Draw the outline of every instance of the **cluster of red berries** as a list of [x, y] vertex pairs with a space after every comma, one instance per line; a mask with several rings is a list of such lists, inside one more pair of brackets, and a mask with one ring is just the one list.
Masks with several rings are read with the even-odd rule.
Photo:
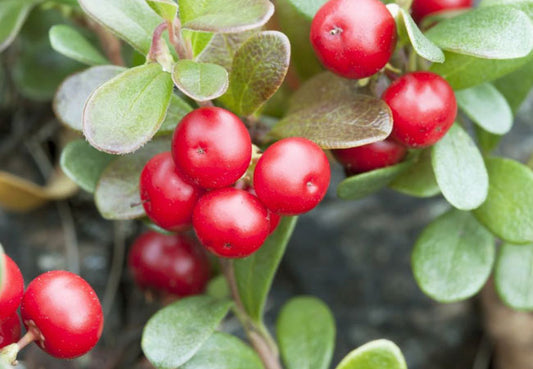
[[[103, 314], [101, 306], [95, 292], [85, 280], [75, 274], [65, 271], [53, 271], [42, 274], [33, 280], [27, 287], [25, 293], [23, 277], [16, 263], [8, 255], [3, 255], [5, 268], [0, 293], [0, 348], [17, 343], [16, 352], [29, 343], [34, 341], [47, 353], [58, 358], [71, 359], [85, 354], [95, 346], [101, 336], [103, 327]], [[20, 305], [21, 318], [27, 330], [26, 336], [19, 341], [21, 334], [21, 326], [17, 311]]]
[[[206, 107], [195, 110], [184, 117], [176, 128], [172, 140], [172, 151], [158, 154], [145, 165], [140, 178], [140, 195], [146, 213], [151, 220], [162, 228], [172, 231], [183, 231], [192, 225], [199, 240], [209, 250], [220, 257], [237, 258], [247, 256], [259, 249], [279, 222], [279, 216], [301, 214], [314, 208], [324, 197], [330, 181], [329, 163], [323, 150], [311, 141], [301, 138], [289, 138], [276, 142], [265, 151], [256, 163], [252, 158], [252, 143], [246, 126], [235, 114], [218, 107]], [[245, 174], [253, 169], [253, 181], [249, 175], [248, 182], [239, 181]]]
[[[457, 105], [454, 93], [450, 85], [439, 75], [429, 72], [418, 71], [406, 74], [395, 80], [381, 96], [391, 109], [393, 117], [393, 128], [390, 137], [384, 141], [350, 149], [334, 150], [334, 155], [350, 175], [360, 173], [396, 164], [404, 159], [408, 149], [417, 149], [431, 146], [441, 139], [453, 125], [457, 114]], [[330, 0], [317, 13], [313, 19], [310, 36], [310, 40], [319, 59], [326, 68], [345, 78], [359, 79], [369, 77], [385, 67], [391, 57], [396, 45], [396, 27], [395, 20], [380, 0]], [[413, 15], [418, 21], [427, 15], [440, 11], [472, 7], [472, 0], [414, 0], [412, 6]]]

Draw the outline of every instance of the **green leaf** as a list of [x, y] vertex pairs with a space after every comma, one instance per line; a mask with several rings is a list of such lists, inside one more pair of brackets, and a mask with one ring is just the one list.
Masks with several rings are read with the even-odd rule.
[[108, 61], [96, 48], [75, 29], [66, 25], [54, 25], [49, 32], [50, 42], [53, 49], [62, 54], [72, 59], [88, 65], [93, 65], [108, 64]]
[[531, 18], [533, 18], [533, 3], [529, 0], [483, 0], [479, 3], [479, 7], [498, 6], [503, 6], [512, 7], [520, 10], [524, 12]]
[[[191, 43], [193, 54], [195, 58], [201, 54], [207, 47], [215, 36], [215, 34], [206, 32], [198, 32], [187, 30], [182, 30], [182, 36], [186, 39]], [[217, 64], [219, 63], [214, 63]]]
[[224, 68], [216, 64], [204, 63], [200, 63], [189, 60], [180, 60], [174, 66], [172, 76], [174, 83], [182, 92], [193, 99], [201, 102], [216, 99], [225, 93], [228, 87], [228, 73]]
[[122, 156], [111, 162], [102, 173], [98, 182], [95, 192], [95, 204], [102, 216], [107, 219], [132, 219], [141, 217], [145, 215], [139, 193], [139, 181], [141, 172], [144, 166], [152, 157], [161, 152], [169, 150], [170, 144], [168, 140], [153, 140], [144, 147], [135, 153], [130, 155]]
[[144, 329], [141, 343], [143, 351], [150, 362], [159, 369], [174, 369], [184, 364], [194, 356], [209, 338], [228, 312], [232, 304], [230, 301], [220, 301], [207, 296], [195, 296], [182, 299], [160, 310], [149, 320]]
[[53, 106], [56, 116], [62, 123], [75, 130], [82, 131], [82, 120], [83, 110], [86, 102], [95, 89], [104, 83], [126, 70], [117, 66], [107, 65], [93, 67], [72, 75], [62, 82], [55, 95], [53, 102]]
[[0, 3], [0, 52], [6, 49], [14, 39], [20, 30], [30, 11], [39, 1], [37, 0], [2, 0]]
[[206, 288], [206, 294], [216, 299], [222, 299], [231, 298], [231, 293], [230, 288], [226, 279], [224, 275], [219, 275], [209, 280], [208, 284]]
[[489, 185], [489, 179], [482, 156], [477, 147], [468, 134], [458, 124], [454, 124], [446, 135], [432, 147], [432, 163], [436, 180], [444, 196], [450, 204], [459, 209], [464, 210], [471, 210], [477, 208], [484, 202], [487, 197]]
[[277, 269], [296, 224], [297, 217], [284, 217], [273, 234], [269, 236], [261, 248], [251, 256], [241, 259], [234, 260], [235, 275], [240, 297], [246, 311], [255, 322], [261, 322], [264, 310], [265, 302]]
[[304, 15], [309, 20], [313, 20], [314, 16], [318, 11], [328, 0], [289, 0], [287, 1], [296, 8], [298, 12]]
[[238, 115], [250, 115], [257, 111], [280, 87], [288, 70], [290, 59], [290, 43], [285, 35], [276, 31], [266, 31], [251, 36], [237, 51], [233, 60], [230, 76], [230, 83], [228, 91], [220, 100]]
[[349, 200], [355, 200], [363, 198], [387, 186], [399, 175], [408, 169], [412, 164], [411, 160], [392, 166], [378, 169], [368, 172], [352, 176], [347, 178], [340, 183], [337, 188], [337, 194], [339, 198]]
[[146, 0], [149, 6], [160, 16], [164, 19], [171, 22], [175, 19], [178, 9], [178, 5], [172, 0]]
[[495, 81], [494, 80], [494, 85], [502, 94], [510, 105], [513, 113], [516, 113], [529, 94], [529, 93], [533, 87], [533, 63], [530, 62], [511, 73]]
[[148, 54], [151, 44], [153, 30], [163, 21], [150, 7], [145, 0], [79, 0], [80, 5], [85, 12], [96, 21], [110, 29], [113, 33], [127, 42], [144, 55]]
[[325, 303], [315, 297], [295, 297], [283, 306], [277, 321], [277, 335], [279, 343], [280, 352], [287, 369], [328, 369], [333, 355], [335, 340], [335, 323], [333, 315]]
[[339, 364], [335, 369], [408, 369], [401, 351], [393, 342], [383, 339], [370, 342], [358, 348], [347, 355]]
[[521, 245], [506, 244], [502, 245], [496, 264], [495, 273], [495, 285], [498, 293], [501, 298], [506, 304], [514, 309], [526, 311], [533, 311], [533, 244]]
[[262, 362], [253, 350], [239, 339], [229, 334], [219, 332], [215, 332], [192, 358], [180, 367], [180, 369], [263, 369]]
[[519, 68], [532, 60], [532, 55], [523, 58], [503, 60], [486, 59], [453, 53], [445, 52], [446, 61], [441, 64], [433, 64], [429, 70], [440, 75], [448, 81], [455, 90], [467, 88], [497, 79]]
[[210, 63], [217, 64], [225, 68], [226, 70], [231, 71], [233, 59], [235, 54], [245, 41], [249, 39], [253, 35], [257, 34], [258, 30], [252, 30], [243, 32], [228, 34], [214, 34], [211, 40], [202, 52], [196, 58], [198, 62]]
[[474, 211], [475, 217], [492, 232], [500, 238], [508, 242], [520, 244], [533, 242], [533, 172], [527, 166], [512, 160], [497, 158], [489, 158], [486, 163], [490, 180], [489, 192], [486, 202], [479, 208]]
[[92, 147], [84, 140], [77, 140], [69, 143], [62, 151], [60, 161], [61, 168], [66, 175], [82, 188], [90, 193], [94, 193], [98, 181], [103, 171], [115, 157], [97, 150]]
[[275, 125], [270, 133], [274, 138], [281, 138], [295, 136], [304, 137], [313, 141], [325, 149], [337, 149], [355, 147], [383, 140], [388, 137], [392, 129], [392, 115], [390, 109], [384, 101], [367, 95], [356, 95], [334, 100], [326, 100], [304, 109], [299, 110], [285, 117]]
[[528, 16], [519, 10], [508, 7], [489, 7], [471, 11], [439, 23], [426, 32], [426, 36], [443, 49], [462, 54], [491, 59], [513, 59], [527, 56], [533, 49], [533, 26]]
[[100, 150], [114, 154], [121, 154], [133, 152], [150, 140], [158, 130], [165, 117], [172, 93], [173, 85], [171, 75], [163, 71], [159, 64], [153, 63], [129, 69], [96, 89], [87, 101], [83, 116], [83, 128], [85, 136], [93, 146]]
[[484, 285], [490, 275], [495, 256], [495, 239], [470, 213], [457, 210], [451, 210], [438, 218], [425, 228], [416, 243], [412, 255], [413, 272], [417, 283], [425, 294], [442, 303], [448, 303], [464, 300], [476, 294]]
[[205, 0], [201, 1], [195, 0], [178, 0], [180, 16], [180, 19], [184, 28], [192, 30], [219, 33], [232, 33], [244, 31], [260, 27], [270, 19], [274, 12], [274, 5], [268, 0]]
[[488, 156], [499, 144], [503, 136], [490, 133], [486, 131], [479, 126], [474, 126], [478, 142], [484, 156]]
[[390, 183], [389, 187], [394, 190], [411, 196], [424, 198], [435, 196], [441, 192], [435, 178], [431, 161], [431, 149], [427, 149], [415, 156], [410, 160], [413, 162], [411, 166], [401, 173]]
[[169, 106], [167, 110], [166, 116], [157, 133], [157, 135], [167, 135], [173, 133], [177, 125], [182, 119], [184, 116], [193, 110], [193, 108], [181, 98], [174, 94], [172, 94]]
[[485, 130], [494, 134], [502, 135], [506, 133], [511, 129], [513, 122], [513, 115], [511, 109], [504, 96], [491, 84], [486, 83], [474, 87], [456, 92], [457, 102], [459, 106], [471, 119]]

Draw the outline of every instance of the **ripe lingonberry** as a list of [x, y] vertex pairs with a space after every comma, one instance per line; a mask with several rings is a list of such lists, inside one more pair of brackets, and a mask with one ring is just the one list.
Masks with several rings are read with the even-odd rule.
[[420, 148], [430, 146], [437, 142], [444, 136], [454, 123], [457, 113], [457, 105], [454, 93], [448, 82], [438, 75], [430, 72], [414, 72], [403, 76], [391, 84], [382, 97], [393, 113], [393, 129], [390, 137], [410, 148]]
[[45, 351], [56, 358], [74, 358], [86, 353], [95, 346], [101, 335], [103, 327], [103, 315], [102, 308], [95, 292], [85, 280], [75, 274], [65, 271], [52, 271], [40, 275], [29, 284], [22, 301], [21, 310], [21, 316], [24, 324], [28, 330], [34, 334], [37, 344]]
[[8, 345], [15, 343], [20, 339], [21, 333], [21, 324], [18, 316], [15, 311], [12, 315], [0, 322], [0, 349]]
[[448, 10], [456, 10], [460, 9], [471, 8], [473, 4], [473, 0], [414, 0], [411, 7], [412, 11], [413, 18], [418, 22], [422, 20], [426, 16], [438, 12]]
[[3, 253], [0, 257], [4, 257], [4, 268], [2, 282], [0, 289], [0, 322], [12, 315], [18, 308], [22, 299], [24, 286], [23, 277], [17, 265], [10, 257]]
[[320, 147], [308, 139], [293, 137], [278, 141], [272, 145], [263, 153], [256, 166], [254, 174], [254, 188], [258, 197], [265, 206], [272, 211], [284, 215], [293, 215], [306, 212], [314, 208], [325, 196], [330, 180], [330, 169], [328, 159]]
[[205, 252], [201, 247], [191, 239], [182, 234], [166, 235], [150, 231], [143, 234], [136, 239], [129, 253], [128, 262], [129, 268], [133, 275], [135, 281], [139, 287], [157, 290], [182, 297], [202, 293], [210, 277], [210, 268], [209, 261]]
[[184, 117], [175, 130], [172, 141], [172, 154], [175, 162], [192, 181], [204, 188], [212, 189], [229, 186], [237, 181], [246, 171], [250, 163], [252, 151], [251, 141], [248, 131], [240, 119], [232, 113], [224, 109], [216, 107], [208, 107], [195, 110]]
[[201, 188], [188, 182], [185, 177], [175, 165], [170, 152], [164, 152], [153, 157], [145, 166], [140, 177], [140, 196], [146, 213], [156, 224], [165, 229], [173, 231], [177, 231], [189, 227], [192, 223], [192, 213], [194, 206], [201, 195], [203, 191]]
[[335, 157], [343, 166], [348, 174], [355, 174], [362, 173], [389, 166], [396, 164], [403, 160], [407, 152], [405, 147], [391, 140], [385, 140], [357, 147], [345, 149], [332, 150]]
[[[270, 223], [270, 230], [269, 234], [271, 234], [275, 231], [279, 224], [281, 220], [281, 216], [279, 214], [275, 213], [268, 209], [268, 216]], [[254, 196], [257, 197], [257, 195], [254, 188], [252, 187], [248, 187], [247, 191]]]
[[216, 255], [231, 258], [236, 258], [248, 256], [260, 248], [269, 234], [270, 228], [267, 209], [256, 197], [246, 191], [233, 188], [225, 188], [212, 191], [201, 197], [196, 206], [193, 213], [193, 227], [199, 239], [204, 246]]
[[394, 19], [381, 1], [377, 0], [330, 0], [319, 9], [314, 18], [311, 27], [310, 40], [319, 59], [326, 68], [346, 78], [359, 79], [371, 76], [377, 72], [387, 64], [395, 48], [396, 40], [396, 25]]

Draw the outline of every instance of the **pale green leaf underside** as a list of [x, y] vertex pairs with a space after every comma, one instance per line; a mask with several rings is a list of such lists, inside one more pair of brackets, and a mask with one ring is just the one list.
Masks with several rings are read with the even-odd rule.
[[494, 238], [470, 213], [457, 210], [452, 210], [438, 218], [425, 228], [416, 243], [412, 255], [413, 272], [419, 286], [427, 295], [440, 302], [447, 303], [454, 302], [466, 299], [477, 293], [483, 286], [490, 275], [495, 256], [495, 247]]
[[479, 7], [500, 6], [507, 6], [515, 8], [520, 10], [524, 12], [531, 18], [533, 18], [533, 2], [530, 0], [482, 0], [479, 5]]
[[193, 99], [201, 102], [215, 99], [224, 94], [228, 87], [228, 73], [224, 68], [216, 64], [204, 63], [200, 63], [189, 60], [180, 60], [174, 66], [172, 76], [174, 83], [182, 92]]
[[[247, 39], [258, 32], [258, 30], [251, 30], [243, 32], [227, 34], [214, 34], [213, 36], [203, 50], [197, 56], [196, 61], [200, 62], [217, 64], [223, 67], [230, 73], [234, 56], [237, 51]], [[196, 34], [200, 34], [199, 32], [195, 32]]]
[[[198, 57], [206, 48], [211, 42], [215, 34], [207, 32], [199, 32], [188, 30], [182, 30], [182, 34], [184, 38], [190, 41], [192, 47], [193, 55], [193, 59]], [[203, 62], [197, 59], [196, 59], [196, 61]], [[218, 62], [214, 64], [219, 64]]]
[[49, 32], [50, 42], [53, 49], [62, 54], [72, 59], [88, 65], [94, 65], [109, 64], [108, 60], [82, 35], [75, 29], [66, 25], [54, 25]]
[[394, 190], [411, 196], [425, 198], [435, 196], [441, 192], [439, 187], [436, 181], [431, 162], [431, 149], [428, 149], [411, 159], [413, 162], [411, 166], [401, 173], [390, 183], [389, 187]]
[[339, 364], [335, 369], [407, 369], [404, 357], [397, 345], [390, 341], [382, 339], [370, 342], [349, 353]]
[[164, 19], [171, 22], [173, 21], [177, 14], [178, 9], [178, 5], [172, 0], [146, 0], [149, 6], [160, 16]]
[[0, 52], [7, 48], [15, 38], [23, 24], [30, 11], [39, 1], [37, 0], [2, 0], [0, 3]]
[[522, 245], [504, 244], [501, 248], [496, 265], [495, 274], [495, 285], [498, 293], [501, 298], [506, 304], [514, 309], [528, 311], [533, 311], [533, 244]]

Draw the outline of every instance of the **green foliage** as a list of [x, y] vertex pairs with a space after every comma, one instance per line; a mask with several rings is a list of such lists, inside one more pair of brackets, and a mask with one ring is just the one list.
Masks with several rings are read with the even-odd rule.
[[507, 305], [518, 310], [533, 311], [533, 274], [531, 273], [533, 262], [533, 244], [522, 245], [504, 244], [501, 248], [496, 265], [495, 274], [495, 283], [498, 294]]
[[[195, 296], [182, 299], [160, 310], [149, 320], [144, 329], [141, 345], [144, 353], [150, 362], [159, 369], [171, 369], [179, 367], [189, 360], [201, 349], [203, 344], [207, 341], [227, 313], [232, 303], [228, 301], [217, 300], [207, 296]], [[209, 348], [203, 355], [209, 355]]]
[[224, 275], [221, 274], [211, 279], [208, 283], [206, 290], [207, 295], [217, 299], [223, 299], [231, 297], [231, 293], [230, 288], [226, 279]]
[[[225, 68], [226, 70], [231, 71], [234, 56], [237, 51], [247, 39], [259, 32], [257, 29], [243, 32], [227, 34], [214, 34], [207, 45], [197, 57], [196, 60], [200, 62], [217, 64]], [[194, 32], [197, 34], [202, 34], [198, 32]]]
[[508, 102], [513, 112], [516, 113], [526, 98], [533, 87], [533, 63], [529, 62], [520, 68], [509, 74], [495, 81], [494, 82], [495, 87], [500, 91]]
[[406, 363], [401, 351], [393, 342], [383, 339], [370, 342], [358, 348], [347, 355], [335, 369], [407, 369]]
[[178, 5], [172, 0], [146, 0], [149, 6], [160, 16], [167, 21], [172, 22], [177, 15]]
[[431, 149], [427, 149], [416, 154], [409, 160], [413, 162], [406, 170], [401, 173], [390, 183], [389, 187], [397, 191], [411, 196], [424, 198], [434, 196], [440, 193], [440, 189], [436, 181], [431, 160]]
[[216, 64], [204, 63], [200, 63], [189, 60], [180, 60], [174, 66], [172, 76], [174, 83], [183, 93], [197, 101], [208, 101], [219, 97], [225, 93], [228, 87], [228, 73], [224, 68]]
[[490, 274], [494, 260], [495, 250], [494, 237], [469, 213], [456, 210], [451, 210], [438, 218], [425, 228], [416, 243], [412, 255], [412, 263], [414, 275], [419, 286], [427, 295], [440, 302], [448, 303], [466, 299], [477, 293], [485, 284]]
[[115, 154], [123, 154], [135, 151], [151, 139], [160, 127], [165, 117], [172, 93], [173, 85], [171, 75], [163, 71], [159, 64], [153, 63], [129, 69], [102, 85], [92, 93], [86, 104], [83, 116], [83, 127], [84, 133], [89, 142], [99, 150]]
[[495, 158], [489, 158], [486, 162], [490, 180], [489, 192], [486, 202], [479, 208], [474, 210], [474, 214], [480, 222], [496, 235], [507, 242], [520, 244], [533, 242], [533, 173], [531, 169], [522, 164], [509, 159]]
[[72, 59], [88, 65], [95, 65], [108, 64], [108, 60], [82, 35], [75, 28], [65, 25], [56, 25], [51, 28], [49, 33], [50, 41], [52, 48], [58, 52]]
[[432, 164], [436, 180], [445, 198], [455, 207], [462, 210], [471, 210], [477, 208], [484, 202], [487, 197], [489, 185], [489, 179], [482, 156], [475, 144], [467, 133], [458, 124], [454, 124], [444, 138], [443, 138], [432, 147]]
[[182, 34], [184, 38], [190, 41], [192, 47], [193, 57], [195, 58], [202, 53], [211, 42], [215, 34], [207, 32], [198, 32], [187, 30], [182, 30]]
[[299, 13], [303, 14], [307, 19], [312, 20], [314, 16], [321, 6], [325, 4], [328, 0], [285, 0], [291, 4], [297, 9]]
[[166, 115], [165, 119], [158, 130], [157, 135], [171, 135], [174, 131], [177, 125], [185, 115], [192, 111], [193, 109], [189, 104], [175, 94], [172, 94]]
[[298, 217], [284, 217], [273, 234], [269, 236], [261, 248], [256, 252], [250, 256], [242, 259], [237, 259], [234, 263], [236, 280], [239, 293], [244, 307], [250, 318], [257, 323], [261, 322], [263, 315], [265, 302], [275, 274], [288, 243], [292, 234]]
[[34, 6], [39, 3], [39, 0], [2, 0], [0, 3], [0, 52], [6, 49], [14, 39], [20, 30], [29, 13]]
[[103, 171], [115, 157], [97, 150], [84, 140], [77, 140], [69, 143], [62, 151], [60, 161], [61, 168], [66, 175], [82, 188], [90, 193], [94, 193], [98, 181]]
[[277, 335], [280, 347], [280, 352], [287, 369], [325, 369], [329, 368], [333, 353], [335, 341], [335, 323], [333, 315], [327, 306], [320, 300], [313, 297], [299, 297], [291, 299], [282, 309], [277, 320]]

